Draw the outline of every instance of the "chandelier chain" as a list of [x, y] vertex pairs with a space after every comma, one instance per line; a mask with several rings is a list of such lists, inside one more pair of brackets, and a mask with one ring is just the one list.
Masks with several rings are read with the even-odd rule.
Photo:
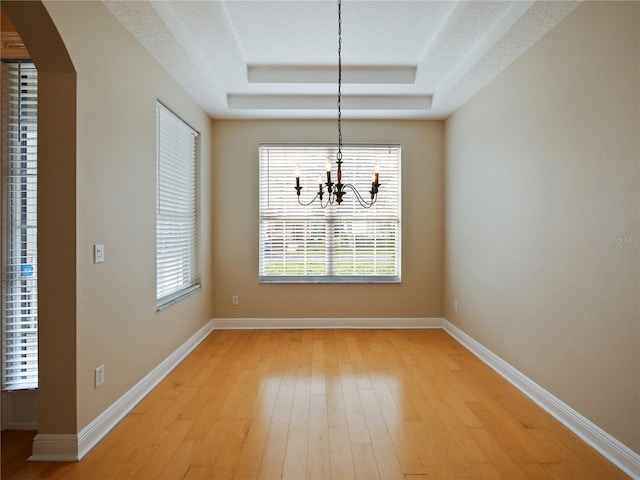
[[337, 97], [338, 119], [337, 125], [338, 129], [338, 147], [337, 160], [341, 163], [342, 155], [342, 140], [341, 117], [341, 94], [342, 72], [342, 60], [341, 56], [342, 46], [342, 31], [341, 8], [341, 0], [338, 0], [338, 93]]

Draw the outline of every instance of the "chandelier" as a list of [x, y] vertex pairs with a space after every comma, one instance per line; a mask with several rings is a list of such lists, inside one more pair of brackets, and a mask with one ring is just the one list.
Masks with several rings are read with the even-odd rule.
[[[369, 208], [373, 206], [377, 199], [378, 190], [380, 186], [379, 179], [379, 163], [376, 162], [372, 179], [370, 194], [370, 200], [366, 200], [359, 192], [354, 185], [348, 183], [342, 184], [342, 151], [341, 104], [342, 64], [341, 52], [342, 50], [342, 31], [341, 8], [341, 0], [338, 0], [338, 78], [337, 111], [338, 149], [336, 154], [337, 174], [337, 183], [332, 182], [331, 171], [332, 167], [330, 157], [326, 158], [326, 182], [322, 183], [322, 177], [318, 175], [318, 191], [313, 199], [307, 203], [303, 203], [300, 198], [301, 191], [303, 187], [300, 186], [300, 172], [297, 166], [295, 170], [297, 199], [300, 205], [307, 206], [319, 200], [321, 208], [324, 208], [335, 203], [341, 204], [346, 193], [346, 189], [350, 189], [361, 206], [365, 208]], [[326, 186], [327, 199], [323, 201], [325, 194], [324, 186]]]

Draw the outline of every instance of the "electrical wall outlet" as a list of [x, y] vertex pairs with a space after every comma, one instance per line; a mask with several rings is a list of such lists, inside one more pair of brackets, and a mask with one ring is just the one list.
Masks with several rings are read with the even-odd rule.
[[236, 306], [239, 305], [239, 297], [237, 295], [233, 295], [232, 298], [232, 305]]
[[105, 368], [103, 364], [95, 369], [95, 388], [96, 388], [103, 384], [105, 379]]
[[456, 311], [456, 313], [459, 309], [458, 301], [456, 300], [455, 299], [453, 303], [454, 311]]

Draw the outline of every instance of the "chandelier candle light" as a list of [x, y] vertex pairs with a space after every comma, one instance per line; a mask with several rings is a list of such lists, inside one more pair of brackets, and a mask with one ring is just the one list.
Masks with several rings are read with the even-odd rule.
[[[342, 57], [341, 59], [342, 40], [341, 0], [338, 0], [338, 85], [337, 106], [338, 150], [336, 155], [337, 171], [337, 183], [331, 182], [331, 161], [328, 156], [326, 160], [326, 182], [323, 184], [321, 175], [318, 178], [318, 191], [315, 196], [310, 202], [305, 204], [301, 202], [300, 197], [301, 191], [303, 187], [300, 186], [300, 171], [297, 165], [295, 169], [296, 184], [295, 188], [297, 192], [298, 203], [305, 206], [311, 204], [318, 199], [320, 200], [320, 206], [324, 208], [335, 203], [341, 204], [347, 188], [351, 189], [361, 206], [365, 208], [369, 208], [373, 206], [377, 199], [378, 190], [381, 184], [379, 182], [379, 162], [375, 164], [370, 193], [370, 201], [365, 200], [355, 187], [351, 184], [342, 184], [342, 148], [341, 109]], [[325, 185], [329, 194], [327, 201], [323, 204], [324, 190]]]

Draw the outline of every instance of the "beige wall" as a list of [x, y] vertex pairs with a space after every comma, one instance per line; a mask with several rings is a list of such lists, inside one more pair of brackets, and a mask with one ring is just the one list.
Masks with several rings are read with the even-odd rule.
[[[348, 121], [343, 124], [344, 143], [397, 143], [402, 145], [402, 284], [258, 284], [258, 145], [262, 142], [336, 142], [336, 121], [215, 121], [213, 127], [213, 203], [214, 207], [212, 252], [214, 285], [213, 312], [215, 318], [316, 318], [339, 317], [374, 318], [389, 317], [440, 317], [442, 312], [443, 186], [443, 122], [409, 121]], [[231, 306], [231, 295], [239, 295], [239, 306]]]
[[[68, 118], [58, 119], [61, 126], [77, 130], [75, 166], [75, 266], [72, 261], [65, 268], [78, 279], [75, 291], [75, 323], [68, 319], [63, 330], [64, 338], [55, 340], [41, 336], [40, 341], [45, 351], [65, 348], [75, 350], [76, 371], [48, 372], [44, 383], [71, 378], [75, 384], [77, 408], [75, 414], [78, 432], [142, 378], [211, 318], [210, 225], [210, 119], [118, 22], [100, 2], [46, 2], [46, 7], [64, 42], [77, 72], [77, 123], [67, 123]], [[155, 276], [156, 98], [163, 102], [201, 133], [201, 239], [200, 260], [203, 290], [161, 312], [156, 312]], [[96, 243], [104, 243], [106, 251], [104, 264], [92, 264], [92, 245]], [[105, 364], [105, 384], [94, 389], [94, 368]], [[45, 173], [60, 183], [68, 177], [52, 168]], [[62, 414], [74, 409], [74, 405], [55, 405]], [[66, 270], [56, 272], [60, 282], [65, 281]]]
[[[635, 451], [640, 453], [640, 220], [639, 215], [640, 146], [639, 3], [586, 2], [446, 122], [447, 165], [446, 198], [445, 316], [454, 324]], [[452, 309], [454, 299], [459, 301], [459, 312]]]

